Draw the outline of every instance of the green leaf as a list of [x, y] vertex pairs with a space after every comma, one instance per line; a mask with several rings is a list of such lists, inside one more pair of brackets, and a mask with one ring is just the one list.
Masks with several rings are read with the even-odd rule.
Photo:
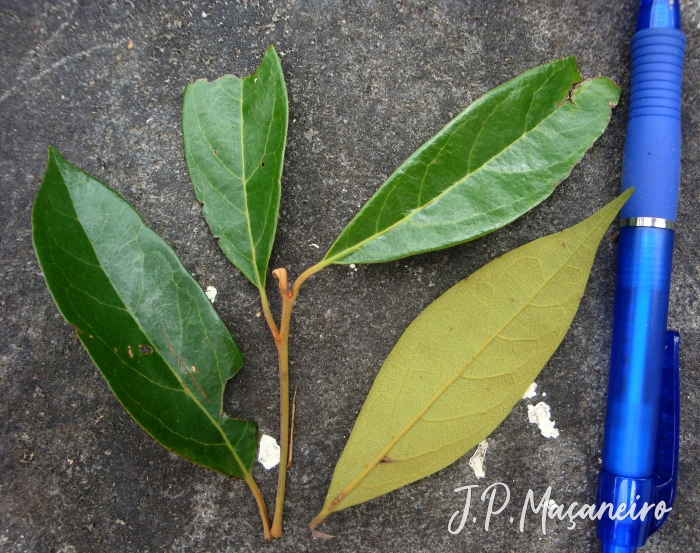
[[386, 360], [374, 382], [335, 470], [323, 509], [312, 524], [312, 528], [332, 512], [366, 501], [436, 472], [452, 463], [489, 435], [509, 413], [562, 341], [579, 306], [598, 245], [611, 221], [630, 195], [631, 189], [584, 221], [569, 229], [532, 242], [508, 253], [488, 264], [450, 289], [430, 305], [412, 322]]
[[619, 100], [620, 90], [610, 79], [600, 78], [585, 81], [571, 88], [580, 78], [574, 58], [566, 58], [534, 68], [492, 90], [476, 101], [421, 147], [394, 172], [343, 231], [326, 255], [323, 263], [370, 263], [387, 261], [468, 241], [500, 228], [523, 214], [549, 196], [556, 185], [568, 176], [574, 166], [607, 126], [612, 108]]
[[188, 459], [225, 475], [249, 479], [255, 454], [257, 429], [254, 423], [238, 419], [228, 419], [223, 413], [223, 393], [225, 384], [244, 363], [237, 346], [200, 287], [188, 273], [173, 250], [145, 224], [130, 205], [114, 191], [65, 161], [55, 149], [50, 148], [48, 167], [34, 204], [32, 218], [34, 246], [48, 287], [59, 309], [67, 321], [76, 327], [76, 333], [117, 398], [136, 421], [161, 444]]
[[288, 118], [287, 94], [280, 61], [271, 45], [255, 73], [242, 79], [229, 75], [209, 83], [199, 80], [185, 88], [182, 118], [184, 143], [187, 163], [197, 197], [203, 204], [203, 213], [213, 233], [227, 257], [257, 288], [264, 288], [268, 263], [276, 232], [281, 190], [280, 182], [282, 173]]

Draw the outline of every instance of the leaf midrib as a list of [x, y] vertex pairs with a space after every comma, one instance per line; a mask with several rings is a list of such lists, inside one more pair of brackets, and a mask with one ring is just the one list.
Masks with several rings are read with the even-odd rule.
[[[238, 454], [235, 448], [231, 443], [219, 422], [215, 419], [192, 392], [184, 383], [178, 372], [174, 370], [154, 341], [150, 339], [149, 335], [144, 329], [135, 314], [131, 312], [118, 290], [115, 286], [110, 276], [105, 270], [101, 262], [99, 268], [108, 280], [114, 291], [124, 306], [123, 310], [128, 313], [141, 332], [153, 343], [155, 351], [164, 363], [179, 382], [185, 394], [188, 395], [198, 408], [204, 413], [219, 432], [229, 450], [238, 464], [243, 474], [245, 479], [249, 478], [250, 474]], [[84, 227], [82, 222], [76, 212], [76, 219], [80, 225], [91, 248], [97, 260], [100, 261], [100, 258], [96, 251], [95, 246]], [[69, 195], [74, 210], [75, 206], [70, 188], [66, 183], [63, 173], [59, 165], [58, 161], [54, 156], [54, 161], [61, 177], [62, 183]], [[217, 370], [220, 374], [220, 369], [217, 363]]]
[[[245, 78], [240, 79], [240, 97], [239, 101], [240, 125], [241, 165], [241, 170], [242, 176], [241, 180], [244, 199], [246, 223], [247, 232], [251, 251], [251, 258], [256, 278], [256, 285], [259, 289], [262, 287], [257, 260], [256, 250], [253, 241], [251, 227], [250, 212], [248, 202], [246, 170], [245, 165], [245, 144], [244, 129], [245, 121], [243, 113], [244, 93], [244, 88]], [[223, 90], [219, 83], [217, 86]]]
[[439, 389], [428, 401], [424, 407], [401, 429], [363, 470], [360, 474], [341, 490], [337, 497], [341, 498], [335, 505], [339, 505], [345, 497], [357, 487], [405, 435], [419, 422], [423, 416], [452, 384], [463, 375], [466, 370], [495, 338], [524, 310], [541, 291], [568, 263], [583, 245], [608, 219], [604, 218], [602, 222], [594, 227], [568, 256], [565, 262], [561, 264], [551, 276], [545, 280], [527, 300], [493, 333], [489, 337], [484, 343], [458, 371], [444, 384]]
[[[494, 160], [513, 147], [526, 136], [533, 132], [552, 116], [560, 111], [566, 105], [566, 101], [562, 104], [559, 104], [558, 107], [545, 117], [536, 125], [519, 136], [505, 148], [488, 159], [481, 165], [451, 185], [427, 203], [412, 210], [405, 216], [383, 230], [372, 235], [351, 247], [347, 248], [335, 255], [329, 258], [323, 260], [329, 264], [356, 251], [366, 244], [387, 233], [411, 219], [413, 216], [422, 211], [437, 201], [486, 167]], [[401, 168], [399, 166], [397, 173]]]

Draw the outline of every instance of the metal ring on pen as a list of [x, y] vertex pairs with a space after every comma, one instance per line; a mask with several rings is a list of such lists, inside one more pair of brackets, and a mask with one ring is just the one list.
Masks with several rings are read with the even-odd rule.
[[671, 230], [675, 230], [675, 222], [667, 219], [651, 217], [633, 217], [629, 218], [624, 218], [620, 219], [619, 226], [622, 227], [630, 226], [637, 227], [648, 227], [666, 229]]

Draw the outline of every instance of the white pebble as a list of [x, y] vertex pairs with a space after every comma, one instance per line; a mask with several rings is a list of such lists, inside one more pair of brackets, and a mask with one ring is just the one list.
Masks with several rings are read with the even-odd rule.
[[522, 399], [530, 399], [536, 396], [537, 394], [537, 383], [533, 382], [527, 389], [522, 397]]
[[214, 303], [218, 292], [216, 288], [212, 286], [208, 286], [206, 289], [205, 294], [212, 304]]
[[480, 479], [485, 477], [485, 472], [483, 466], [486, 452], [488, 448], [488, 440], [483, 440], [478, 446], [474, 454], [470, 459], [469, 463], [470, 467], [474, 470], [475, 476]]
[[555, 421], [550, 420], [551, 414], [550, 406], [543, 402], [539, 402], [536, 406], [528, 405], [528, 418], [530, 423], [536, 424], [540, 430], [542, 435], [547, 438], [555, 438], [559, 437], [559, 430], [555, 428]]
[[260, 443], [258, 457], [258, 462], [262, 464], [265, 469], [269, 470], [280, 464], [280, 447], [275, 439], [268, 435], [264, 434], [260, 439]]

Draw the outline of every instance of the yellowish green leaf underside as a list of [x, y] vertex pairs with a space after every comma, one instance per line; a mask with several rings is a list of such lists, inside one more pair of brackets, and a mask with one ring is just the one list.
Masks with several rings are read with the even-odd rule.
[[323, 510], [315, 520], [312, 527], [332, 512], [369, 500], [436, 472], [452, 463], [489, 435], [508, 414], [562, 341], [579, 306], [599, 243], [613, 218], [630, 195], [628, 191], [589, 218], [567, 230], [532, 242], [500, 257], [453, 287], [435, 301], [412, 322], [384, 363], [367, 398], [334, 473]]

